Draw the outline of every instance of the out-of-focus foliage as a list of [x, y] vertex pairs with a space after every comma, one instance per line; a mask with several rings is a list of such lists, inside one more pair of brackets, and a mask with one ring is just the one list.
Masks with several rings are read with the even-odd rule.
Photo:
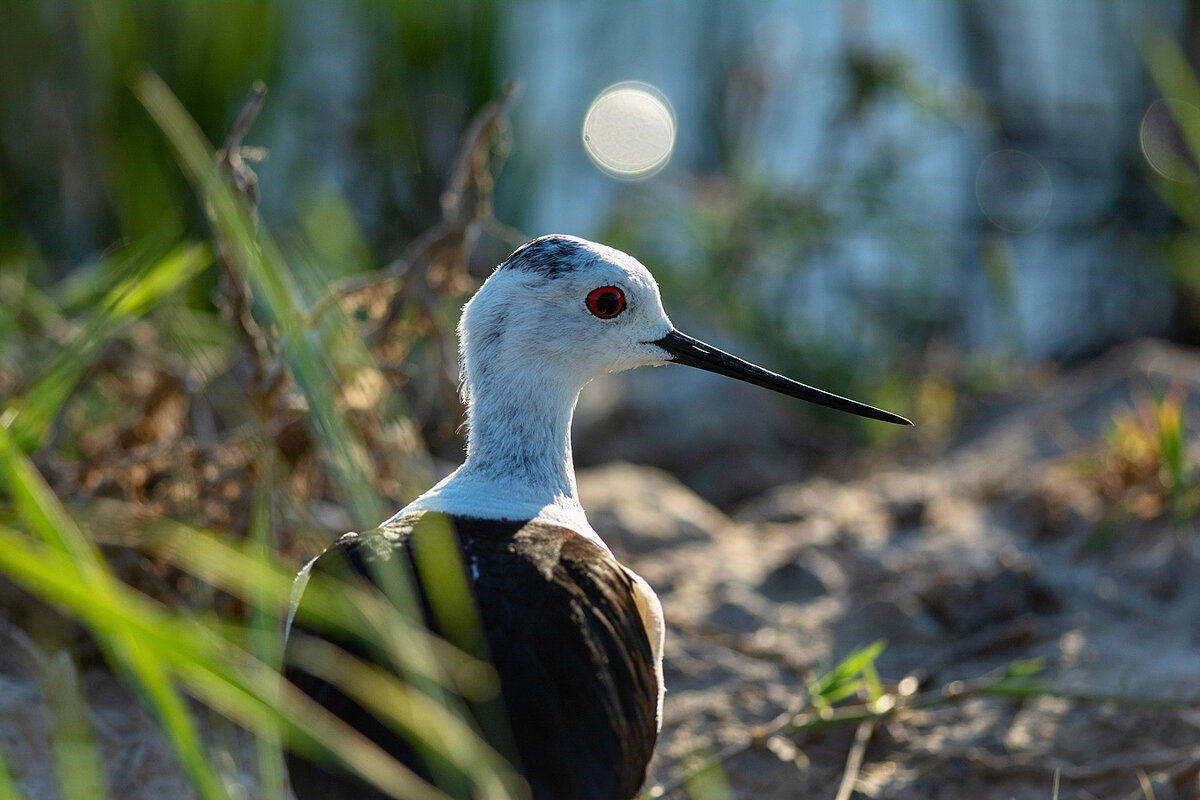
[[[259, 196], [280, 195], [279, 178], [242, 130], [230, 139], [223, 178], [206, 139], [221, 144], [255, 79], [274, 81], [283, 53], [305, 47], [280, 4], [118, 2], [22, 4], [6, 10], [0, 35], [0, 422], [3, 438], [0, 524], [5, 540], [0, 591], [9, 638], [24, 635], [47, 701], [65, 721], [50, 737], [64, 797], [104, 797], [106, 778], [86, 724], [86, 699], [70, 688], [93, 643], [144, 697], [200, 797], [228, 797], [243, 763], [214, 759], [198, 730], [220, 728], [219, 714], [254, 732], [260, 796], [282, 797], [280, 743], [339, 759], [370, 780], [416, 796], [439, 796], [278, 684], [279, 634], [295, 567], [343, 530], [378, 523], [386, 509], [427, 486], [432, 476], [425, 435], [449, 441], [461, 415], [454, 392], [453, 318], [472, 282], [465, 272], [481, 233], [513, 238], [491, 215], [494, 155], [502, 154], [504, 101], [471, 118], [494, 95], [491, 8], [487, 3], [361, 4], [347, 10], [341, 24], [373, 26], [372, 47], [359, 55], [379, 62], [357, 120], [356, 161], [382, 177], [350, 200], [317, 178], [338, 156], [312, 137], [278, 155], [291, 181], [312, 176], [313, 192], [277, 200], [257, 231], [248, 213]], [[332, 670], [353, 694], [388, 702], [393, 723], [438, 751], [485, 796], [509, 797], [512, 773], [463, 726], [454, 695], [470, 686], [437, 673], [462, 661], [433, 659], [428, 684], [455, 690], [399, 703], [404, 688], [319, 647], [302, 649], [317, 672]], [[325, 111], [284, 90], [248, 133], [270, 125], [324, 126]], [[379, 622], [392, 615], [360, 596], [355, 606]], [[43, 602], [81, 623], [89, 638], [44, 610]], [[363, 205], [388, 218], [388, 225], [361, 225]], [[196, 713], [181, 692], [202, 700], [216, 714]], [[344, 609], [327, 613], [337, 626], [354, 616]], [[243, 160], [267, 172], [260, 183]], [[223, 531], [220, 543], [196, 528]], [[470, 40], [464, 54], [446, 44]], [[11, 785], [11, 761], [0, 778]]]
[[[342, 169], [353, 169], [355, 213], [370, 222], [364, 232], [377, 261], [391, 256], [436, 220], [439, 199], [453, 165], [456, 143], [473, 111], [497, 93], [500, 81], [495, 72], [496, 10], [492, 2], [390, 3], [371, 1], [324, 9], [269, 2], [133, 0], [80, 3], [54, 1], [6, 5], [0, 37], [0, 257], [40, 257], [49, 263], [37, 271], [57, 275], [119, 241], [202, 231], [204, 224], [158, 130], [130, 91], [130, 80], [144, 66], [153, 69], [174, 91], [211, 141], [223, 136], [252, 81], [261, 79], [281, 94], [264, 112], [259, 129], [285, 129], [286, 152], [273, 153], [279, 163], [267, 167], [276, 183], [268, 191], [275, 208], [295, 218], [344, 223], [325, 235], [336, 242], [348, 220], [325, 184]], [[348, 50], [362, 65], [348, 86], [338, 62]], [[330, 151], [349, 142], [354, 153]], [[345, 97], [353, 97], [353, 112], [345, 111]]]
[[1200, 510], [1200, 486], [1195, 477], [1196, 464], [1189, 458], [1184, 411], [1185, 393], [1182, 386], [1172, 386], [1162, 397], [1154, 398], [1144, 391], [1135, 396], [1135, 407], [1115, 416], [1102, 448], [1078, 462], [1078, 470], [1088, 482], [1094, 485], [1105, 506], [1103, 518], [1094, 541], [1099, 544], [1132, 519], [1154, 519], [1165, 515], [1178, 524], [1188, 521]]
[[[1161, 247], [1182, 295], [1182, 306], [1194, 309], [1200, 290], [1200, 174], [1195, 165], [1200, 162], [1200, 81], [1183, 50], [1170, 33], [1156, 29], [1143, 34], [1141, 47], [1146, 66], [1163, 99], [1156, 102], [1143, 118], [1139, 141], [1147, 164], [1144, 173], [1148, 182], [1178, 222], [1174, 230], [1164, 237]], [[1157, 400], [1144, 393], [1135, 397], [1135, 410], [1115, 416], [1104, 446], [1082, 469], [1096, 483], [1107, 503], [1106, 521], [1097, 535], [1101, 541], [1132, 518], [1148, 519], [1167, 514], [1179, 524], [1191, 518], [1200, 510], [1200, 491], [1195, 478], [1195, 464], [1189, 459], [1183, 387], [1173, 386]]]
[[1163, 248], [1175, 278], [1183, 289], [1195, 296], [1200, 295], [1200, 186], [1196, 183], [1200, 173], [1196, 166], [1200, 157], [1200, 81], [1179, 44], [1167, 32], [1155, 31], [1143, 37], [1142, 50], [1149, 71], [1163, 98], [1161, 120], [1166, 130], [1155, 136], [1148, 128], [1150, 113], [1143, 122], [1142, 146], [1152, 167], [1144, 170], [1147, 179], [1164, 204], [1172, 211], [1178, 222], [1178, 228], [1164, 239]]
[[[490, 3], [400, 4], [368, 3], [291, 15], [281, 4], [117, 2], [17, 4], [0, 31], [0, 356], [0, 401], [20, 413], [13, 432], [64, 495], [116, 498], [158, 512], [244, 532], [256, 455], [265, 438], [283, 458], [291, 490], [310, 501], [293, 505], [288, 530], [307, 529], [324, 540], [331, 530], [378, 520], [383, 508], [424, 488], [432, 476], [424, 440], [455, 452], [460, 411], [455, 394], [453, 320], [471, 281], [465, 276], [474, 246], [486, 226], [508, 240], [516, 238], [489, 216], [498, 115], [482, 119], [466, 152], [457, 147], [474, 110], [498, 91], [493, 77], [494, 11]], [[258, 195], [277, 197], [267, 218], [276, 235], [260, 257], [273, 269], [254, 275], [230, 262], [241, 246], [223, 250], [206, 245], [209, 224], [164, 133], [133, 90], [148, 65], [179, 98], [205, 137], [220, 144], [255, 78], [271, 81], [283, 64], [289, 70], [245, 141], [252, 146], [259, 130], [287, 127], [293, 136], [272, 136], [284, 152], [266, 153]], [[302, 85], [306, 24], [319, 24], [322, 16], [372, 68], [352, 87], [358, 116], [347, 121], [314, 104], [324, 96], [319, 86]], [[375, 177], [346, 198], [321, 178], [347, 160], [316, 133], [333, 124], [356, 132], [328, 140], [355, 147], [352, 162]], [[326, 467], [339, 461], [369, 474], [374, 500], [348, 503], [344, 492], [366, 491], [366, 481], [345, 479], [333, 490]], [[366, 443], [329, 461], [349, 441]], [[316, 397], [330, 391], [334, 415]], [[337, 433], [342, 418], [355, 435]], [[365, 356], [364, 336], [378, 360]], [[247, 146], [246, 159], [265, 155]]]
[[73, 3], [55, 1], [44, 3], [20, 3], [7, 6], [0, 39], [4, 78], [0, 83], [0, 104], [5, 109], [0, 142], [0, 163], [6, 212], [0, 222], [9, 253], [20, 244], [56, 264], [106, 250], [114, 241], [199, 231], [200, 218], [160, 132], [130, 90], [128, 81], [138, 66], [147, 63], [164, 76], [211, 137], [223, 129], [253, 78], [269, 78], [273, 56], [279, 46], [277, 8], [268, 4], [132, 2]]
[[[290, 261], [253, 215], [257, 178], [242, 161], [241, 138], [264, 95], [256, 88], [221, 152], [216, 153], [166, 84], [151, 72], [130, 74], [130, 89], [174, 154], [211, 234], [196, 238], [184, 230], [155, 234], [42, 289], [29, 268], [5, 273], [7, 336], [0, 368], [8, 392], [0, 409], [1, 591], [12, 597], [11, 582], [83, 624], [109, 661], [140, 692], [197, 793], [206, 798], [229, 797], [231, 776], [217, 769], [199, 729], [220, 724], [184, 703], [183, 691], [253, 733], [263, 796], [281, 796], [280, 745], [325, 755], [399, 796], [443, 796], [278, 680], [281, 620], [286, 616], [295, 564], [279, 563], [276, 553], [307, 556], [339, 530], [376, 522], [384, 516], [383, 497], [411, 493], [400, 481], [428, 482], [423, 443], [401, 397], [385, 409], [386, 369], [399, 373], [412, 352], [445, 336], [444, 302], [469, 286], [464, 269], [481, 227], [490, 224], [491, 153], [501, 138], [503, 101], [484, 110], [466, 132], [440, 219], [388, 270], [372, 270], [348, 286], [314, 260]], [[382, 703], [387, 722], [443, 759], [447, 769], [481, 796], [508, 798], [519, 786], [509, 767], [470, 730], [457, 695], [496, 690], [488, 668], [422, 634], [390, 604], [358, 588], [317, 585], [312, 621], [385, 643], [403, 631], [403, 647], [392, 653], [401, 674], [421, 676], [427, 695], [312, 641], [295, 645], [306, 670], [329, 678], [370, 708]], [[39, 623], [40, 606], [26, 602], [5, 612], [5, 622], [32, 631], [28, 642], [50, 703], [68, 719], [87, 716], [71, 683], [80, 644], [69, 627]], [[51, 737], [66, 797], [103, 796], [106, 781], [86, 726], [64, 726]], [[364, 331], [387, 328], [395, 362], [379, 361], [364, 343]], [[207, 270], [216, 274], [207, 303], [186, 296], [186, 288]], [[356, 296], [387, 285], [386, 302], [374, 309]], [[440, 368], [453, 356], [442, 348], [431, 359]], [[226, 531], [215, 538], [195, 526]], [[43, 657], [39, 639], [54, 643]]]

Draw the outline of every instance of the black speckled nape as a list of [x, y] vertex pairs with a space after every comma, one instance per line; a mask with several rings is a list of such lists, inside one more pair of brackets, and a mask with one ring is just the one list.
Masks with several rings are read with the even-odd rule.
[[583, 267], [601, 258], [600, 254], [587, 247], [585, 241], [558, 234], [551, 234], [531, 240], [517, 249], [500, 265], [500, 269], [529, 272], [551, 279]]

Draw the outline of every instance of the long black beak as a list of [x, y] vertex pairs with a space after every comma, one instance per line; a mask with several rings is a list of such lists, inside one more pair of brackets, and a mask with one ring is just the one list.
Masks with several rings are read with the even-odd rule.
[[672, 362], [686, 365], [734, 378], [823, 406], [882, 421], [903, 425], [913, 425], [909, 420], [901, 416], [800, 383], [750, 363], [672, 329], [664, 338], [652, 342], [670, 354]]

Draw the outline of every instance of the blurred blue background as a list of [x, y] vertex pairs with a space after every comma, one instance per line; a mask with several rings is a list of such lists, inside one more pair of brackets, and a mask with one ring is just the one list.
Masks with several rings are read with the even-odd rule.
[[[269, 99], [246, 141], [270, 152], [259, 167], [262, 220], [288, 249], [306, 252], [333, 278], [380, 268], [437, 219], [458, 142], [472, 115], [511, 79], [522, 85], [497, 183], [496, 218], [524, 236], [567, 231], [630, 250], [656, 272], [678, 323], [698, 334], [745, 342], [779, 368], [952, 427], [966, 397], [998, 388], [1030, 363], [1077, 361], [1137, 335], [1200, 339], [1194, 300], [1169, 247], [1183, 228], [1149, 187], [1155, 147], [1176, 154], [1178, 133], [1151, 108], [1158, 96], [1138, 42], [1153, 31], [1190, 43], [1198, 30], [1195, 5], [1181, 2], [765, 2], [691, 3], [444, 2], [254, 3], [226, 0], [64, 2], [6, 3], [0, 37], [0, 265], [46, 285], [60, 281], [121, 243], [204, 236], [204, 219], [161, 134], [130, 90], [131, 75], [148, 66], [165, 80], [212, 141], [219, 143], [256, 78], [270, 86]], [[670, 104], [675, 126], [669, 163], [645, 180], [616, 179], [589, 160], [580, 135], [590, 104], [607, 86], [629, 80], [645, 82]], [[511, 249], [513, 236], [484, 236], [472, 255], [472, 273], [480, 278]]]

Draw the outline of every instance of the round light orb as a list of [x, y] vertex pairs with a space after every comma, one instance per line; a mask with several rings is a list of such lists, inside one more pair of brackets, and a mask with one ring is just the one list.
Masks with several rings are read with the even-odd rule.
[[1049, 174], [1038, 159], [1022, 151], [1007, 149], [992, 152], [982, 160], [977, 171], [975, 186], [977, 202], [984, 215], [998, 228], [1011, 233], [1027, 233], [1038, 227], [1047, 215], [1053, 199], [1053, 188]]
[[1181, 183], [1195, 183], [1200, 177], [1200, 171], [1187, 145], [1184, 132], [1188, 131], [1200, 136], [1200, 109], [1188, 102], [1177, 99], [1160, 99], [1151, 104], [1142, 119], [1139, 138], [1141, 150], [1148, 164], [1158, 173], [1169, 180]]
[[664, 95], [653, 86], [638, 82], [622, 82], [608, 87], [593, 100], [585, 116], [582, 134], [584, 148], [595, 165], [610, 176], [624, 180], [640, 180], [651, 176], [663, 168], [669, 160], [675, 144], [676, 128], [673, 110]]

